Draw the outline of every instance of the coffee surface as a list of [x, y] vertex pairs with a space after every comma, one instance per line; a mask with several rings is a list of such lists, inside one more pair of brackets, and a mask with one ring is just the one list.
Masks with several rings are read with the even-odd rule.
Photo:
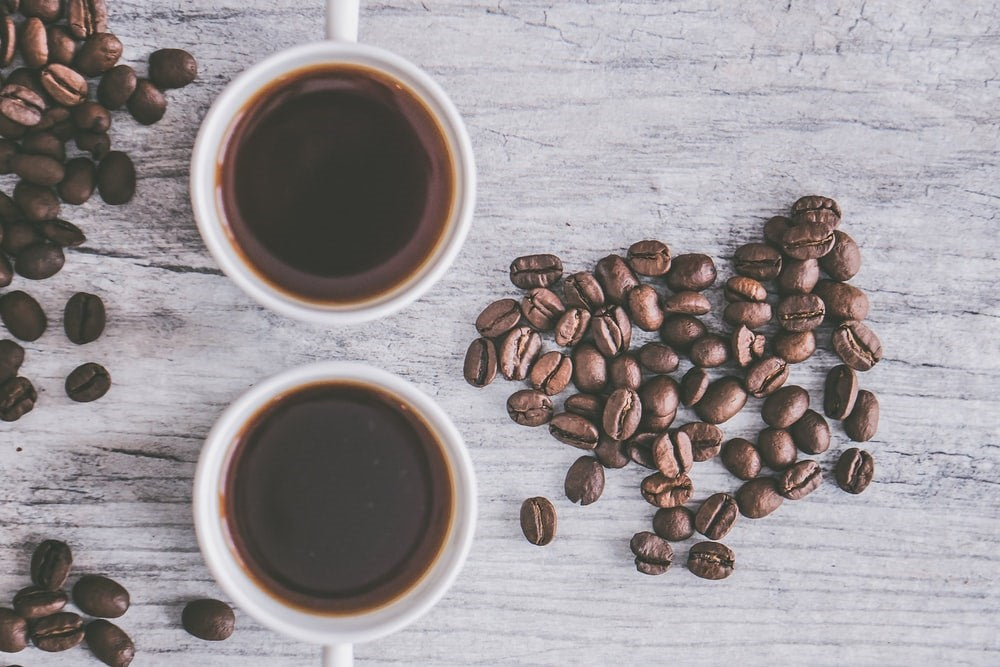
[[336, 383], [309, 386], [279, 399], [250, 422], [233, 454], [227, 473], [225, 512], [231, 538], [250, 575], [280, 599], [300, 607], [325, 613], [346, 614], [377, 608], [409, 590], [432, 565], [448, 533], [453, 507], [454, 486], [440, 445], [428, 427], [399, 400], [365, 385]]
[[274, 83], [248, 102], [228, 139], [219, 172], [219, 194], [229, 228], [246, 259], [270, 283], [297, 296], [319, 302], [360, 302], [387, 292], [417, 272], [434, 251], [450, 215], [454, 186], [454, 169], [442, 132], [422, 102], [403, 86], [370, 69], [342, 66], [304, 69]]

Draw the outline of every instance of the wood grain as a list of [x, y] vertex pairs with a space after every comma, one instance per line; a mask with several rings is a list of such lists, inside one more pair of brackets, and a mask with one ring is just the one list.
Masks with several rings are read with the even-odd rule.
[[[584, 2], [429, 0], [364, 3], [361, 39], [403, 54], [436, 75], [466, 118], [478, 159], [480, 196], [474, 228], [453, 270], [421, 302], [379, 323], [334, 330], [300, 324], [261, 310], [219, 272], [197, 235], [187, 196], [188, 162], [199, 119], [222, 88], [246, 65], [287, 46], [321, 37], [321, 4], [236, 0], [131, 1], [111, 2], [111, 26], [126, 45], [124, 60], [145, 72], [144, 59], [158, 46], [186, 47], [200, 60], [199, 81], [170, 95], [166, 119], [150, 129], [115, 115], [114, 146], [131, 152], [140, 170], [140, 196], [118, 209], [96, 201], [64, 211], [91, 239], [53, 280], [25, 285], [50, 313], [51, 330], [28, 349], [24, 372], [40, 389], [39, 407], [23, 421], [0, 427], [0, 587], [10, 596], [26, 582], [29, 551], [43, 537], [58, 536], [74, 545], [79, 572], [102, 572], [127, 584], [135, 604], [120, 624], [137, 639], [137, 665], [316, 665], [316, 650], [272, 634], [241, 613], [236, 636], [216, 646], [193, 639], [179, 629], [180, 609], [189, 598], [220, 595], [196, 549], [189, 502], [192, 474], [203, 437], [223, 407], [262, 376], [308, 361], [331, 358], [367, 361], [409, 378], [452, 413], [472, 452], [481, 487], [480, 527], [472, 555], [455, 588], [430, 614], [404, 632], [356, 650], [364, 664], [839, 664], [998, 664], [1000, 541], [1000, 299], [998, 291], [1000, 27], [997, 3], [863, 2], [724, 3], [713, 0]], [[845, 209], [844, 229], [862, 245], [865, 266], [854, 282], [871, 294], [873, 324], [886, 346], [885, 360], [861, 380], [882, 399], [882, 424], [872, 443], [878, 477], [866, 494], [852, 498], [831, 485], [761, 521], [742, 520], [726, 541], [737, 552], [738, 571], [728, 582], [701, 582], [680, 567], [654, 579], [633, 571], [628, 537], [648, 528], [652, 510], [636, 492], [641, 470], [610, 471], [603, 499], [588, 508], [572, 507], [561, 494], [563, 475], [578, 452], [508, 420], [502, 404], [514, 387], [502, 382], [476, 392], [461, 379], [460, 365], [476, 313], [491, 299], [515, 293], [505, 274], [511, 258], [529, 252], [556, 252], [576, 271], [642, 237], [662, 238], [677, 252], [701, 251], [716, 257], [724, 277], [734, 248], [759, 237], [762, 220], [811, 192], [835, 195]], [[72, 347], [61, 334], [61, 307], [80, 288], [104, 295], [110, 316], [107, 334], [92, 346]], [[549, 548], [532, 547], [520, 537], [516, 513], [523, 497], [550, 496], [560, 513], [559, 536]], [[116, 385], [105, 399], [90, 405], [70, 404], [62, 380], [77, 364], [93, 360], [109, 366]], [[794, 369], [791, 380], [816, 393], [831, 362], [826, 326], [815, 362]], [[737, 485], [716, 461], [695, 470], [696, 500]], [[83, 664], [82, 649], [66, 656], [29, 652], [12, 658], [29, 665]], [[724, 431], [752, 438], [761, 425], [754, 400]], [[830, 453], [820, 458], [825, 474], [847, 442], [838, 425]]]

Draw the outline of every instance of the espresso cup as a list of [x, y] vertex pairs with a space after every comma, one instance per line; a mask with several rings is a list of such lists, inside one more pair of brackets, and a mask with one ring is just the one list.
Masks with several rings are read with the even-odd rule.
[[[231, 404], [219, 418], [207, 437], [196, 469], [193, 497], [194, 522], [200, 549], [214, 578], [239, 609], [273, 630], [302, 641], [323, 645], [323, 665], [343, 667], [353, 663], [353, 644], [369, 641], [399, 630], [425, 613], [441, 598], [457, 576], [470, 550], [477, 516], [476, 484], [470, 457], [458, 431], [443, 410], [424, 393], [398, 376], [363, 364], [347, 362], [319, 362], [288, 370], [261, 381]], [[446, 532], [441, 534], [440, 545], [434, 557], [402, 594], [381, 606], [351, 613], [330, 613], [306, 608], [264, 586], [234, 541], [232, 518], [226, 518], [232, 504], [227, 496], [235, 486], [232, 476], [246, 470], [236, 466], [248, 431], [263, 412], [283, 398], [312, 387], [330, 384], [366, 387], [391, 397], [429, 429], [438, 445], [450, 478], [450, 509]], [[336, 506], [322, 509], [331, 514], [337, 512]]]
[[[218, 97], [204, 119], [193, 149], [190, 188], [194, 215], [205, 244], [222, 269], [238, 286], [263, 306], [293, 318], [328, 325], [348, 324], [379, 318], [396, 311], [422, 296], [444, 273], [456, 257], [471, 225], [476, 193], [476, 175], [470, 140], [460, 115], [444, 91], [428, 74], [403, 58], [380, 48], [357, 43], [358, 0], [327, 0], [327, 40], [298, 46], [275, 54], [241, 73]], [[297, 278], [303, 290], [274, 279], [274, 272], [253, 256], [241, 239], [239, 226], [226, 209], [232, 198], [222, 176], [232, 165], [227, 163], [228, 143], [239, 128], [240, 120], [255, 110], [269, 89], [300, 74], [325, 67], [352, 68], [360, 72], [369, 72], [389, 90], [404, 90], [425, 111], [443, 143], [443, 156], [450, 170], [449, 202], [439, 203], [442, 213], [434, 237], [407, 263], [408, 271], [390, 277], [375, 293], [361, 293], [370, 283], [368, 272], [357, 275], [357, 280], [334, 295], [315, 294], [307, 272]], [[313, 265], [334, 274], [353, 257], [348, 245], [324, 267], [322, 243], [311, 249]], [[329, 216], [338, 215], [338, 200], [330, 197]], [[266, 202], [267, 186], [253, 190]], [[382, 196], [379, 201], [393, 201], [393, 196]], [[356, 284], [359, 294], [350, 294]]]

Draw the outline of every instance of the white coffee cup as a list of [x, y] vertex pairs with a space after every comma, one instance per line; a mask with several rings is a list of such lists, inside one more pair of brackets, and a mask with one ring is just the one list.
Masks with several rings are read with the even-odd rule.
[[[202, 554], [215, 579], [238, 608], [269, 628], [299, 640], [324, 646], [322, 663], [328, 667], [344, 667], [353, 663], [353, 644], [372, 640], [396, 631], [419, 618], [441, 598], [457, 576], [471, 547], [477, 516], [477, 490], [471, 459], [459, 433], [445, 412], [427, 395], [400, 377], [364, 364], [332, 361], [305, 365], [285, 371], [261, 381], [231, 404], [221, 415], [210, 432], [200, 456], [194, 480], [193, 503], [195, 529]], [[399, 598], [380, 608], [351, 615], [327, 615], [309, 612], [282, 600], [260, 587], [241, 564], [228, 533], [224, 509], [224, 496], [231, 455], [247, 422], [262, 408], [279, 397], [303, 386], [330, 381], [346, 381], [368, 385], [395, 397], [423, 417], [441, 445], [452, 477], [454, 492], [454, 508], [448, 533], [440, 554], [418, 582]]]
[[[476, 177], [472, 147], [464, 124], [458, 112], [444, 91], [429, 75], [402, 57], [380, 48], [357, 43], [359, 0], [327, 0], [327, 41], [305, 44], [280, 52], [251, 67], [236, 78], [214, 102], [203, 122], [194, 146], [191, 166], [190, 189], [194, 215], [205, 244], [224, 272], [249, 295], [265, 307], [294, 318], [321, 324], [349, 324], [383, 317], [418, 299], [443, 275], [458, 253], [470, 227], [475, 203]], [[280, 77], [302, 69], [327, 64], [345, 64], [373, 69], [398, 82], [417, 96], [431, 112], [441, 130], [454, 165], [455, 181], [451, 211], [441, 240], [416, 272], [388, 291], [364, 301], [345, 303], [320, 303], [296, 297], [270, 283], [249, 265], [237, 248], [226, 221], [219, 193], [218, 170], [228, 136], [237, 117], [254, 95]]]

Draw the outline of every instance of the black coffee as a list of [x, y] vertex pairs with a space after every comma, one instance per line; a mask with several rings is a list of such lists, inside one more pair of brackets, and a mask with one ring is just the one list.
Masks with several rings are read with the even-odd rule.
[[361, 302], [387, 292], [418, 271], [434, 251], [442, 235], [453, 204], [455, 173], [443, 133], [423, 103], [404, 86], [370, 69], [344, 66], [324, 66], [295, 72], [263, 90], [245, 106], [228, 139], [218, 176], [219, 194], [229, 228], [245, 258], [270, 283], [301, 298], [321, 302]]
[[454, 502], [453, 480], [443, 452], [431, 429], [399, 399], [363, 384], [331, 383], [308, 386], [275, 400], [248, 423], [228, 463], [225, 497], [225, 513], [231, 538], [247, 572], [279, 599], [305, 609], [332, 614], [350, 614], [377, 608], [396, 599], [414, 586], [435, 561], [449, 532]]

